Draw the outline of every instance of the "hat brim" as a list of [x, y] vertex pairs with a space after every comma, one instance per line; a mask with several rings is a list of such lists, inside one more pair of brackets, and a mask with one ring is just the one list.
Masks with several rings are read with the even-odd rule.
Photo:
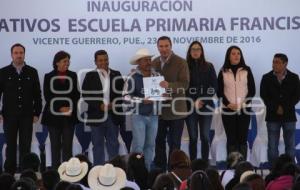
[[64, 181], [71, 182], [71, 183], [78, 182], [88, 173], [88, 164], [86, 162], [82, 162], [80, 163], [81, 167], [81, 171], [79, 175], [73, 176], [68, 176], [66, 173], [66, 166], [67, 162], [63, 162], [59, 167], [58, 170], [59, 176], [60, 174], [60, 179]]
[[117, 178], [116, 182], [112, 185], [111, 186], [107, 186], [101, 185], [98, 181], [98, 175], [104, 166], [95, 166], [95, 167], [91, 169], [88, 175], [88, 181], [89, 187], [93, 190], [118, 190], [124, 187], [126, 182], [126, 175], [124, 171], [122, 169], [115, 167], [116, 171]]
[[151, 58], [155, 55], [135, 55], [131, 58], [130, 63], [132, 65], [137, 65], [137, 61], [142, 58], [148, 57], [152, 57]]

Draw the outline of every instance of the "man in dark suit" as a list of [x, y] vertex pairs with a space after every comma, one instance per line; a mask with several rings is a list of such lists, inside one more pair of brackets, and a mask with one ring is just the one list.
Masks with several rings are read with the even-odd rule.
[[22, 158], [28, 153], [30, 153], [32, 136], [33, 124], [38, 122], [42, 107], [42, 103], [39, 79], [37, 70], [24, 62], [25, 56], [25, 47], [20, 44], [14, 44], [11, 48], [12, 63], [9, 65], [0, 69], [0, 99], [3, 94], [2, 103], [2, 111], [0, 114], [0, 120], [3, 120], [4, 133], [5, 135], [7, 145], [6, 152], [6, 160], [4, 166], [5, 171], [13, 174], [16, 170], [16, 159], [17, 135], [19, 132], [19, 150], [20, 154], [19, 159], [21, 165]]
[[107, 52], [103, 50], [100, 50], [95, 53], [95, 63], [97, 67], [96, 69], [87, 73], [84, 79], [82, 87], [82, 94], [84, 101], [88, 104], [87, 119], [87, 123], [91, 128], [91, 136], [93, 147], [93, 151], [94, 165], [103, 165], [105, 161], [104, 148], [104, 141], [106, 143], [109, 160], [118, 154], [119, 148], [118, 136], [119, 132], [118, 126], [123, 119], [121, 114], [122, 110], [121, 106], [122, 98], [122, 93], [124, 82], [119, 71], [116, 71], [109, 68], [109, 61]]

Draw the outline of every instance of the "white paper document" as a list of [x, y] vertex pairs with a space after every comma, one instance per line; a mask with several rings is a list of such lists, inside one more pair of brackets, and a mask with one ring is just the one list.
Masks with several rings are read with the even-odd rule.
[[159, 83], [162, 81], [164, 81], [164, 77], [162, 76], [156, 76], [154, 77], [144, 77], [143, 80], [144, 90], [145, 98], [154, 101], [161, 101], [169, 99], [170, 98], [164, 97], [163, 98], [163, 94], [167, 92], [166, 91], [165, 88], [160, 87]]

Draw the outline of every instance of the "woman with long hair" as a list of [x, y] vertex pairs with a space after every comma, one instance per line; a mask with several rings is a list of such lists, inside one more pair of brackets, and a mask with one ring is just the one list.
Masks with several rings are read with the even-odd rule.
[[201, 158], [208, 161], [209, 153], [209, 135], [214, 107], [214, 103], [212, 98], [216, 92], [217, 88], [217, 78], [216, 73], [214, 67], [212, 63], [206, 61], [202, 44], [198, 41], [194, 41], [189, 46], [186, 59], [188, 64], [189, 69], [190, 79], [189, 87], [186, 94], [189, 99], [187, 102], [188, 108], [190, 111], [192, 110], [191, 114], [186, 118], [186, 125], [187, 125], [190, 142], [189, 143], [189, 152], [191, 160], [195, 160], [197, 157], [198, 127], [200, 131], [201, 149]]

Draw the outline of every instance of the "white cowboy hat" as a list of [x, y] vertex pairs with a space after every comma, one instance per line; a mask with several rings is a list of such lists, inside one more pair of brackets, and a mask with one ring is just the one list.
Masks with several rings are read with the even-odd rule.
[[137, 64], [136, 61], [142, 58], [147, 57], [153, 57], [153, 55], [151, 55], [148, 49], [144, 48], [139, 48], [141, 49], [138, 49], [133, 57], [131, 58], [130, 63], [130, 64], [135, 65]]
[[89, 173], [88, 177], [88, 181], [89, 187], [93, 190], [118, 190], [124, 187], [126, 182], [126, 175], [124, 171], [120, 168], [114, 166], [110, 164], [106, 164], [103, 166], [97, 166], [93, 167]]
[[58, 171], [61, 180], [66, 181], [73, 183], [74, 182], [78, 182], [87, 174], [88, 170], [88, 164], [85, 162], [80, 162], [80, 160], [79, 159], [74, 157], [75, 158], [71, 158], [68, 162], [64, 162], [59, 166]]

